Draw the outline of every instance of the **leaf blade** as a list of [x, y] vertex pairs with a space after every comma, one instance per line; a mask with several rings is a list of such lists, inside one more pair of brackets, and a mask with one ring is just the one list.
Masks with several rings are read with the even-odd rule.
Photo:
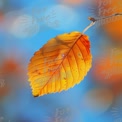
[[[79, 32], [73, 32], [69, 34], [64, 34], [57, 36], [57, 37], [50, 40], [38, 51], [35, 53], [30, 62], [28, 68], [28, 76], [29, 74], [33, 95], [36, 96], [41, 96], [45, 94], [59, 92], [66, 90], [72, 87], [76, 84], [80, 83], [81, 79], [82, 81], [87, 72], [90, 68], [91, 67], [91, 63], [92, 57], [90, 53], [90, 44], [87, 37]], [[35, 87], [36, 85], [35, 80], [38, 78], [40, 78], [40, 82], [38, 83], [37, 87]], [[47, 68], [47, 73], [40, 69], [43, 68]], [[40, 66], [36, 71], [34, 68], [34, 66]], [[43, 80], [45, 84], [41, 85], [42, 80]], [[45, 59], [47, 59], [47, 62], [45, 62]], [[43, 77], [46, 77], [44, 81]], [[46, 55], [48, 53], [51, 55]]]

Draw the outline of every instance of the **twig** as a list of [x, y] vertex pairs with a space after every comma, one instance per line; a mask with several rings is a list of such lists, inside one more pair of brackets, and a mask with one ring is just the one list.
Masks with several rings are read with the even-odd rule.
[[122, 13], [118, 13], [114, 14], [110, 16], [105, 17], [97, 19], [95, 20], [98, 21], [99, 21], [103, 19], [107, 19], [115, 16], [121, 16], [122, 14]]
[[82, 32], [83, 34], [91, 27], [98, 21], [105, 19], [106, 19], [116, 16], [121, 16], [122, 14], [122, 13], [117, 13], [110, 16], [108, 16], [101, 18], [96, 19], [92, 17], [87, 18], [91, 21], [93, 22], [89, 23], [91, 24], [87, 26]]
[[96, 23], [92, 21], [90, 24], [90, 25], [87, 26], [82, 32], [83, 34], [91, 27]]

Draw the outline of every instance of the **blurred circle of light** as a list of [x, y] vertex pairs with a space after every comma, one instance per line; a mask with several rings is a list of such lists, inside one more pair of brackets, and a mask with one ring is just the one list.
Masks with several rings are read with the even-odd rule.
[[0, 23], [3, 23], [4, 21], [4, 12], [0, 11]]
[[122, 56], [122, 50], [120, 50], [115, 48], [114, 50], [113, 48], [109, 55], [101, 55], [101, 58], [97, 58], [94, 62], [94, 65], [92, 71], [92, 76], [94, 80], [100, 83], [104, 84], [108, 84], [110, 85], [121, 82], [122, 76], [122, 59], [121, 54]]
[[57, 5], [52, 7], [44, 14], [46, 15], [50, 15], [48, 20], [45, 21], [45, 22], [47, 26], [57, 30], [65, 30], [69, 31], [70, 30], [76, 26], [77, 26], [77, 25], [79, 21], [79, 17], [77, 13], [71, 8], [63, 5]]
[[122, 104], [121, 106], [122, 100], [122, 96], [119, 96], [115, 102], [111, 109], [111, 113], [115, 120], [115, 122], [122, 122]]
[[59, 0], [60, 3], [71, 5], [78, 5], [84, 2], [84, 0]]
[[3, 8], [4, 4], [4, 0], [0, 0], [0, 9]]
[[13, 20], [12, 25], [10, 25], [10, 30], [9, 28], [10, 33], [17, 37], [22, 38], [26, 38], [31, 37], [35, 35], [39, 32], [40, 27], [38, 21], [33, 17], [29, 15], [21, 15], [17, 17]]
[[11, 58], [5, 57], [1, 60], [0, 61], [0, 82], [4, 82], [5, 84], [5, 86], [4, 87], [0, 87], [0, 99], [2, 99], [16, 92], [16, 89], [18, 89], [18, 90], [25, 85], [24, 81], [26, 80], [25, 72], [26, 73], [24, 66], [22, 64], [22, 60], [16, 58], [12, 56]]
[[99, 115], [107, 111], [112, 104], [113, 102], [114, 96], [112, 91], [106, 88], [98, 88], [100, 89], [96, 88], [98, 89], [94, 89], [89, 92], [86, 94], [85, 95], [83, 98], [82, 102], [82, 106], [84, 107], [85, 112], [90, 114], [91, 115]]

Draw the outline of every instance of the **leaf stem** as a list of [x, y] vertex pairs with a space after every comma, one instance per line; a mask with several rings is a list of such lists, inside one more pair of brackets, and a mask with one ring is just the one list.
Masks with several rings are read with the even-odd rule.
[[91, 21], [92, 21], [82, 32], [83, 34], [91, 27], [98, 21], [105, 19], [106, 19], [116, 16], [122, 16], [122, 13], [117, 13], [110, 16], [108, 16], [101, 18], [96, 19], [92, 17], [87, 18], [90, 20]]

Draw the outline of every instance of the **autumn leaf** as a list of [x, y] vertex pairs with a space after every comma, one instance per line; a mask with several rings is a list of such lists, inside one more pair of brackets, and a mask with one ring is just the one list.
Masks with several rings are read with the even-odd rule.
[[30, 85], [32, 88], [32, 93], [35, 97], [40, 96], [44, 96], [42, 95], [53, 93], [60, 92], [64, 90], [68, 90], [70, 88], [74, 87], [75, 85], [80, 83], [84, 78], [91, 67], [92, 57], [91, 53], [90, 52], [90, 43], [87, 36], [79, 32], [72, 32], [70, 33], [66, 33], [53, 38], [46, 43], [40, 50], [35, 53], [33, 57], [32, 57], [28, 66], [28, 73]]

